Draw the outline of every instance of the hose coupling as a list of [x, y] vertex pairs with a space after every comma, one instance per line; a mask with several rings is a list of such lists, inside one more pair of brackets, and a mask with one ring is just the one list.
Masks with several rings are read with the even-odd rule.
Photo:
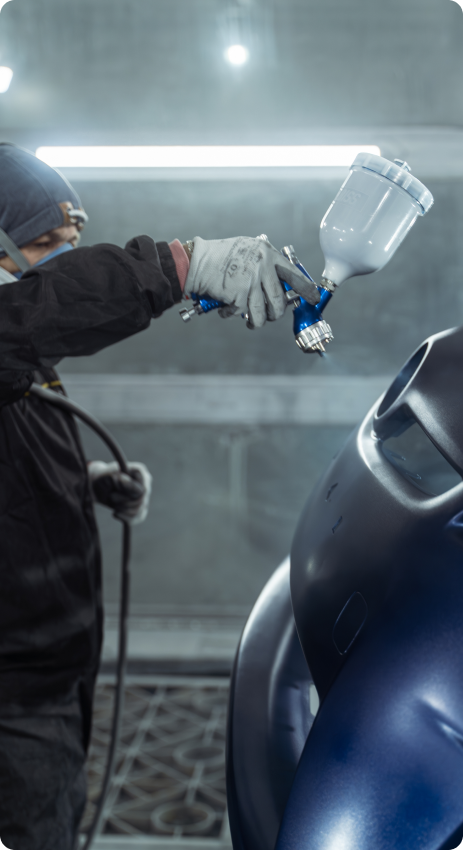
[[326, 290], [332, 294], [334, 294], [334, 293], [337, 288], [337, 284], [330, 280], [322, 276], [319, 286]]

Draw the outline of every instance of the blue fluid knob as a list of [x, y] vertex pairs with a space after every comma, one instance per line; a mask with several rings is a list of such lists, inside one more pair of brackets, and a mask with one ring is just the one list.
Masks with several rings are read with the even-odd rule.
[[[322, 314], [325, 307], [331, 299], [333, 293], [322, 286], [317, 286], [320, 296], [320, 300], [317, 305], [312, 305], [296, 293], [286, 282], [282, 281], [282, 285], [286, 293], [289, 302], [293, 304], [294, 309], [293, 318], [293, 330], [297, 346], [305, 353], [318, 353], [322, 355], [325, 350], [325, 345], [332, 341], [333, 335], [330, 325], [324, 319]], [[297, 258], [293, 246], [288, 246], [282, 249], [282, 254], [310, 280], [315, 282], [311, 276]]]

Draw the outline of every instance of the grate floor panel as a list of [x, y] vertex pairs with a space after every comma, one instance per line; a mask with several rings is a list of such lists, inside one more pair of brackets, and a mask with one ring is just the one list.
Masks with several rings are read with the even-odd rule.
[[[176, 841], [186, 839], [206, 839], [212, 843], [223, 840], [227, 834], [225, 771], [225, 731], [229, 679], [181, 679], [177, 677], [134, 677], [127, 679], [121, 741], [115, 778], [106, 807], [102, 836], [130, 836], [134, 839], [146, 836], [170, 838]], [[91, 822], [99, 796], [105, 767], [114, 695], [114, 681], [103, 677], [98, 683], [96, 691], [92, 737], [88, 761], [88, 801], [82, 824], [84, 834]]]

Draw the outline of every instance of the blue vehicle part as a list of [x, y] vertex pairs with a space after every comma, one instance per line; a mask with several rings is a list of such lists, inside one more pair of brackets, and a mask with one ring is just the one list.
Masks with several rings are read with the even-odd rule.
[[[463, 433], [463, 395], [460, 388], [463, 371], [463, 328], [434, 335], [417, 350], [329, 467], [308, 500], [297, 529], [291, 555], [291, 597], [300, 643], [322, 703], [305, 744], [281, 822], [276, 850], [404, 850], [446, 850], [458, 846], [463, 837]], [[266, 633], [272, 631], [271, 616], [259, 626], [262, 663], [267, 664]], [[415, 427], [422, 437], [419, 452], [407, 452], [407, 436]], [[251, 716], [248, 735], [257, 734], [258, 724]], [[258, 849], [274, 850], [270, 841]], [[264, 712], [260, 718], [260, 727], [267, 723]], [[248, 840], [243, 850], [254, 850]]]
[[227, 756], [227, 782], [229, 817], [234, 850], [266, 850], [274, 847], [280, 824], [299, 760], [313, 720], [310, 710], [310, 688], [312, 681], [296, 632], [290, 597], [289, 574], [289, 558], [271, 578], [259, 598], [243, 633], [237, 655], [231, 684]]

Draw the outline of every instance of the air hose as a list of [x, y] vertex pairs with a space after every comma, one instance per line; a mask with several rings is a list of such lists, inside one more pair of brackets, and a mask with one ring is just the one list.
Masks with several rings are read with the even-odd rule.
[[[131, 530], [129, 524], [122, 520], [123, 529], [120, 598], [118, 656], [116, 678], [116, 688], [109, 750], [102, 789], [96, 812], [84, 844], [81, 850], [88, 850], [100, 831], [106, 802], [114, 774], [122, 720], [125, 679], [127, 660], [128, 615], [129, 597]], [[127, 461], [120, 447], [108, 430], [91, 414], [63, 395], [34, 383], [29, 388], [30, 393], [80, 419], [103, 440], [119, 465], [121, 471], [128, 474]]]

